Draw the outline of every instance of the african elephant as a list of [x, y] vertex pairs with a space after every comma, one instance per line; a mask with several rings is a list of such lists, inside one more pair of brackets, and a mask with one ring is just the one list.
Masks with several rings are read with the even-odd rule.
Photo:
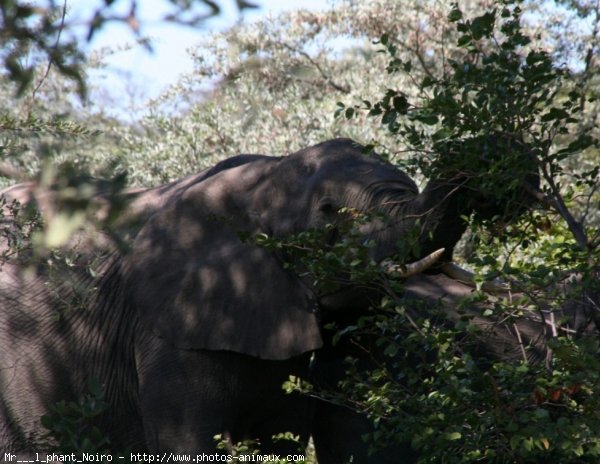
[[[14, 258], [3, 264], [0, 276], [0, 452], [38, 449], [43, 431], [38, 420], [55, 401], [75, 399], [92, 377], [102, 383], [109, 407], [97, 422], [109, 435], [111, 449], [189, 452], [215, 452], [214, 435], [221, 434], [233, 443], [246, 438], [259, 439], [263, 453], [295, 453], [297, 446], [270, 440], [273, 433], [289, 431], [300, 437], [300, 447], [308, 441], [313, 407], [307, 397], [284, 394], [280, 385], [291, 375], [308, 378], [312, 352], [323, 348], [322, 321], [344, 317], [344, 311], [361, 311], [372, 297], [349, 284], [324, 295], [309, 278], [286, 264], [286, 255], [258, 244], [252, 238], [261, 234], [278, 238], [340, 222], [339, 208], [348, 207], [364, 213], [379, 213], [359, 228], [366, 241], [372, 241], [368, 258], [377, 264], [394, 255], [406, 235], [419, 227], [417, 245], [410, 255], [416, 259], [442, 247], [450, 253], [465, 227], [462, 215], [489, 203], [472, 194], [461, 177], [432, 181], [422, 193], [405, 173], [349, 139], [334, 139], [283, 157], [245, 155], [229, 159], [206, 171], [160, 187], [123, 193], [128, 205], [119, 229], [130, 245], [120, 248], [99, 233], [76, 237], [66, 252], [75, 251], [84, 258], [57, 269], [40, 262], [23, 272], [25, 257]], [[4, 192], [4, 198], [31, 199], [28, 186], [16, 186]], [[328, 244], [343, 239], [333, 228]], [[88, 262], [93, 256], [98, 263], [91, 273]]]

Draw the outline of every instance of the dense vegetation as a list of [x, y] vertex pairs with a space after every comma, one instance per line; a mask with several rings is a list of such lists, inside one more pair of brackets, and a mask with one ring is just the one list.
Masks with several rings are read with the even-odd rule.
[[[465, 1], [458, 6], [442, 1], [413, 2], [345, 0], [324, 12], [297, 11], [209, 36], [191, 51], [196, 69], [143, 108], [129, 125], [106, 116], [91, 87], [88, 105], [81, 105], [82, 83], [59, 66], [49, 66], [43, 53], [30, 71], [33, 85], [9, 84], [10, 68], [1, 91], [0, 138], [1, 172], [7, 183], [34, 177], [42, 187], [57, 183], [89, 196], [92, 176], [127, 180], [131, 186], [156, 185], [208, 167], [219, 160], [240, 153], [284, 154], [334, 136], [348, 136], [371, 146], [420, 180], [442, 173], [467, 172], [511, 209], [511, 179], [498, 179], [499, 163], [518, 166], [534, 155], [543, 180], [534, 209], [508, 225], [474, 217], [455, 257], [476, 272], [480, 282], [501, 276], [519, 296], [474, 294], [484, 317], [515, 320], [540, 310], [541, 304], [560, 308], [568, 298], [586, 306], [593, 323], [599, 325], [600, 295], [598, 272], [600, 259], [599, 90], [600, 9], [597, 2]], [[341, 336], [375, 335], [389, 362], [370, 373], [351, 369], [346, 388], [333, 399], [368, 413], [380, 426], [368, 439], [376, 448], [394, 440], [410, 440], [422, 453], [422, 462], [440, 462], [440, 449], [446, 452], [445, 462], [597, 462], [600, 455], [600, 374], [598, 329], [572, 335], [568, 321], [556, 321], [544, 362], [531, 362], [527, 358], [474, 360], [471, 348], [479, 334], [469, 315], [436, 325], [441, 316], [437, 311], [416, 313], [398, 302], [402, 282], [391, 282], [380, 308]], [[58, 219], [68, 231], [84, 225], [86, 201], [47, 221], [43, 244], [58, 245], [66, 239], [51, 222]], [[480, 140], [495, 133], [508, 134], [527, 150], [508, 150], [501, 159], [486, 159]], [[357, 266], [344, 258], [357, 252], [343, 247], [333, 250], [336, 266]], [[557, 290], [566, 277], [574, 277], [566, 295]], [[325, 264], [313, 263], [313, 267], [326, 272], [332, 256], [324, 256]], [[405, 353], [428, 353], [419, 363]], [[301, 384], [310, 394], [329, 395]]]

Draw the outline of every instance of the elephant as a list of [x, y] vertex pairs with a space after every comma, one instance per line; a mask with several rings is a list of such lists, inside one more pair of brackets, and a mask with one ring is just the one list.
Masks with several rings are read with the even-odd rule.
[[[503, 202], [472, 190], [460, 174], [444, 179], [433, 179], [421, 193], [412, 179], [394, 165], [350, 139], [333, 139], [282, 157], [261, 155], [240, 155], [194, 175], [158, 187], [126, 191], [120, 195], [126, 206], [116, 228], [128, 245], [118, 247], [107, 232], [78, 233], [59, 254], [74, 253], [79, 259], [62, 266], [51, 259], [30, 264], [27, 252], [6, 260], [0, 270], [0, 452], [22, 452], [40, 449], [44, 433], [39, 420], [57, 400], [75, 400], [91, 378], [102, 384], [108, 408], [97, 418], [97, 425], [109, 435], [109, 449], [158, 452], [227, 453], [216, 447], [214, 437], [220, 434], [229, 444], [248, 439], [258, 439], [263, 453], [292, 454], [306, 445], [319, 405], [304, 395], [285, 393], [280, 386], [291, 376], [310, 380], [321, 353], [329, 352], [333, 360], [345, 355], [332, 346], [323, 328], [324, 321], [348, 322], [359, 314], [378, 296], [343, 278], [334, 290], [323, 291], [310, 276], [289, 264], [289, 258], [280, 250], [263, 246], [253, 238], [262, 236], [280, 239], [305, 231], [320, 230], [332, 225], [324, 248], [343, 239], [341, 208], [368, 214], [369, 220], [358, 227], [371, 263], [382, 263], [408, 247], [407, 235], [418, 237], [404, 256], [415, 261], [443, 248], [443, 260], [451, 259], [452, 248], [465, 230], [464, 215], [474, 211], [490, 215]], [[1, 192], [7, 203], [15, 199], [52, 209], [53, 199], [40, 196], [30, 184], [21, 184]], [[319, 454], [327, 464], [327, 437], [312, 429]], [[290, 432], [299, 438], [298, 444], [272, 440], [277, 432]], [[15, 227], [5, 216], [3, 227]], [[106, 201], [99, 190], [96, 201]]]

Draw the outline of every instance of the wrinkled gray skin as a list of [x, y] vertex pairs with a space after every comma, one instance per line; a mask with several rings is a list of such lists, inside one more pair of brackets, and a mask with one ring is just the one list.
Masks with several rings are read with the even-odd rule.
[[[124, 194], [130, 202], [120, 228], [132, 243], [126, 255], [101, 233], [79, 236], [71, 246], [84, 256], [72, 266], [49, 270], [43, 262], [24, 270], [24, 258], [11, 260], [1, 266], [0, 283], [0, 451], [38, 450], [43, 431], [39, 419], [55, 401], [76, 399], [93, 377], [103, 384], [110, 409], [99, 419], [99, 426], [109, 433], [113, 450], [129, 448], [134, 450], [208, 452], [214, 450], [213, 436], [222, 433], [235, 442], [246, 438], [260, 438], [263, 452], [297, 451], [270, 441], [271, 433], [289, 430], [306, 442], [309, 432], [311, 408], [306, 398], [282, 394], [281, 383], [291, 375], [307, 377], [311, 353], [323, 345], [318, 313], [345, 309], [348, 300], [341, 294], [323, 301], [310, 283], [283, 266], [282, 257], [239, 237], [241, 232], [251, 235], [262, 233], [278, 237], [337, 221], [339, 207], [348, 206], [363, 211], [377, 210], [386, 202], [400, 202], [417, 194], [414, 184], [405, 174], [375, 156], [364, 156], [360, 146], [344, 139], [330, 141], [283, 158], [246, 155], [228, 160], [202, 173], [165, 186]], [[407, 220], [398, 215], [396, 224], [383, 230], [381, 223], [365, 227], [365, 235], [378, 240], [372, 256], [378, 260], [392, 254]], [[5, 198], [32, 202], [32, 185], [21, 185], [5, 190]], [[36, 194], [36, 202], [45, 210], [53, 207], [52, 195]], [[86, 262], [96, 257], [95, 274], [88, 273]]]
[[[85, 256], [102, 256], [93, 276], [87, 272], [86, 259], [58, 274], [39, 264], [25, 273], [17, 260], [2, 265], [0, 282], [0, 452], [37, 449], [42, 429], [38, 420], [55, 401], [76, 399], [91, 377], [103, 384], [109, 408], [98, 424], [109, 433], [113, 450], [213, 452], [213, 436], [222, 433], [234, 442], [247, 438], [259, 438], [263, 452], [285, 453], [298, 451], [296, 446], [270, 442], [272, 433], [289, 430], [300, 437], [300, 447], [307, 442], [313, 409], [307, 398], [282, 393], [281, 384], [290, 375], [309, 378], [309, 358], [315, 350], [331, 348], [321, 329], [322, 320], [344, 320], [350, 312], [363, 310], [373, 295], [364, 295], [350, 288], [332, 295], [320, 295], [308, 280], [285, 267], [281, 256], [240, 237], [264, 233], [277, 238], [338, 221], [337, 209], [345, 206], [368, 212], [379, 211], [390, 217], [387, 223], [374, 222], [363, 227], [364, 236], [377, 241], [371, 257], [379, 261], [395, 253], [397, 242], [421, 220], [421, 255], [446, 245], [448, 255], [465, 228], [459, 215], [472, 206], [457, 193], [459, 181], [431, 182], [421, 194], [409, 177], [375, 155], [363, 156], [361, 147], [348, 139], [335, 139], [282, 158], [246, 155], [227, 160], [204, 172], [164, 186], [124, 194], [130, 202], [120, 227], [132, 244], [127, 254], [100, 235], [78, 237], [77, 249]], [[339, 461], [326, 459], [332, 436], [313, 430], [323, 463]], [[22, 185], [6, 190], [5, 197], [31, 200], [30, 186]], [[49, 208], [52, 200], [36, 199], [41, 206]]]

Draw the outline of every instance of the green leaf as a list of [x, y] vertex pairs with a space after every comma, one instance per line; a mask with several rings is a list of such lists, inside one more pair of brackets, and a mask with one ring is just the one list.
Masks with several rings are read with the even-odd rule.
[[397, 112], [401, 114], [405, 114], [408, 110], [409, 106], [409, 104], [406, 98], [402, 95], [398, 95], [393, 98], [392, 103], [394, 108]]
[[418, 114], [414, 116], [414, 120], [415, 119], [427, 125], [433, 125], [438, 124], [439, 120], [437, 115], [432, 113], [421, 113], [423, 114]]
[[552, 107], [550, 110], [541, 117], [541, 121], [546, 122], [547, 122], [559, 119], [564, 119], [569, 117], [569, 113], [563, 109]]
[[474, 19], [471, 24], [470, 29], [474, 39], [478, 40], [484, 37], [489, 37], [493, 31], [495, 20], [495, 9], [491, 12], [485, 13], [485, 14]]
[[420, 86], [422, 89], [430, 87], [435, 84], [435, 82], [433, 78], [429, 76], [427, 76], [421, 81], [421, 85]]
[[384, 355], [390, 357], [394, 357], [398, 354], [399, 350], [399, 346], [396, 344], [391, 343], [386, 347], [384, 351]]
[[437, 142], [448, 139], [452, 134], [452, 131], [447, 127], [442, 127], [432, 135], [432, 140], [436, 142]]
[[458, 38], [457, 44], [459, 47], [463, 47], [471, 43], [472, 41], [472, 40], [471, 36], [468, 35], [464, 35]]
[[398, 113], [395, 111], [386, 111], [383, 116], [382, 119], [382, 123], [386, 125], [392, 125], [396, 120]]
[[54, 417], [49, 415], [43, 415], [41, 418], [41, 422], [44, 428], [51, 430], [55, 427], [55, 423], [56, 421]]
[[448, 21], [451, 22], [456, 22], [462, 19], [463, 17], [462, 11], [460, 10], [456, 4], [455, 3], [454, 7], [448, 15]]
[[456, 432], [455, 430], [455, 432], [451, 432], [444, 434], [444, 437], [446, 440], [453, 441], [459, 440], [462, 436], [460, 432]]

